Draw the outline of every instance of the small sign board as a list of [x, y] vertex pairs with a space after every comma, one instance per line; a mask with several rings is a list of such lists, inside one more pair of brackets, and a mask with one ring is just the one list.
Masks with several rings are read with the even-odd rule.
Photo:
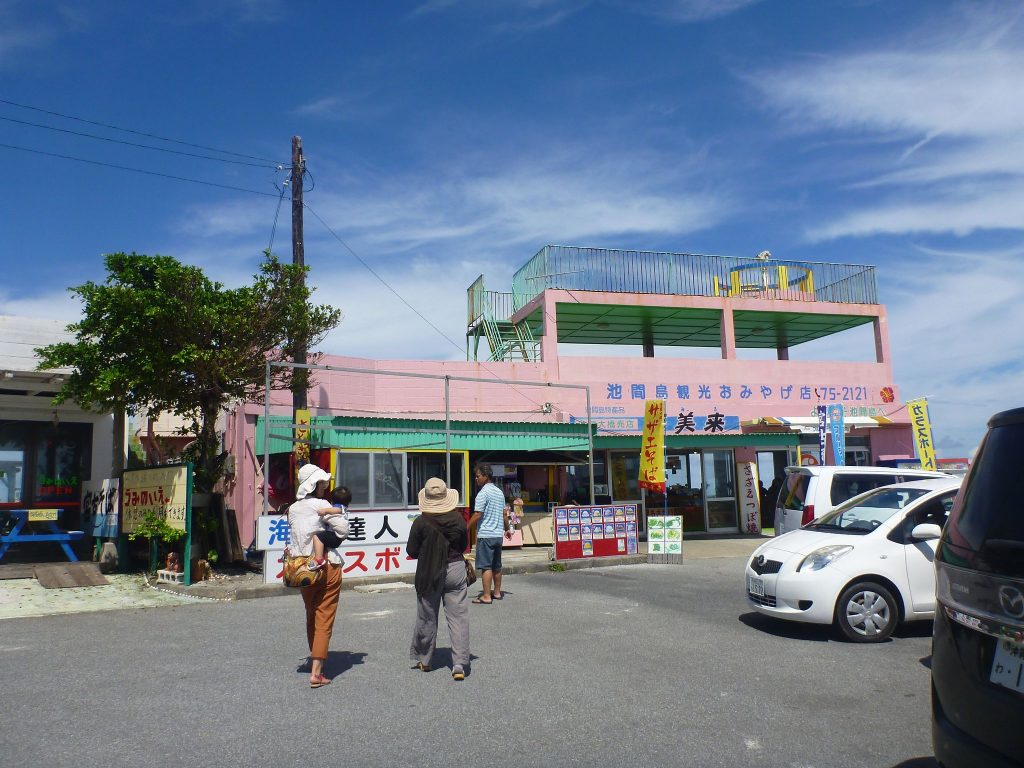
[[556, 560], [576, 559], [636, 554], [638, 550], [637, 529], [637, 504], [555, 507], [552, 512], [555, 535], [554, 546]]
[[29, 509], [27, 519], [29, 522], [52, 521], [57, 521], [59, 516], [59, 509]]

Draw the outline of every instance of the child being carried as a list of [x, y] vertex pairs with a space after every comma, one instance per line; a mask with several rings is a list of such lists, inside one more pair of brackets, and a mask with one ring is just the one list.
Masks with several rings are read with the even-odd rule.
[[318, 510], [324, 529], [316, 532], [313, 537], [313, 554], [308, 563], [308, 569], [314, 571], [322, 567], [326, 561], [326, 550], [339, 547], [344, 539], [348, 537], [349, 529], [347, 506], [351, 503], [352, 495], [349, 489], [344, 486], [339, 486], [332, 491], [330, 498], [331, 506], [322, 508]]

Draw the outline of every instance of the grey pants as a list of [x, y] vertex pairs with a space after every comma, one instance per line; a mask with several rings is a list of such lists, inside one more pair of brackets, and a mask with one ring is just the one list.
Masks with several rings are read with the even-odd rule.
[[468, 666], [470, 659], [469, 640], [468, 591], [464, 561], [460, 560], [448, 564], [444, 585], [433, 592], [417, 597], [417, 613], [410, 652], [410, 658], [429, 666], [436, 645], [439, 608], [443, 597], [444, 609], [451, 641], [453, 665]]

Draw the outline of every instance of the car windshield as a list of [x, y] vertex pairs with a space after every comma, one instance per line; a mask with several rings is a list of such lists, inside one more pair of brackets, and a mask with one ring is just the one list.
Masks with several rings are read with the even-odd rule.
[[858, 535], [863, 535], [874, 530], [891, 517], [901, 511], [909, 504], [930, 491], [920, 489], [880, 488], [861, 495], [841, 505], [804, 527], [813, 530], [820, 530]]

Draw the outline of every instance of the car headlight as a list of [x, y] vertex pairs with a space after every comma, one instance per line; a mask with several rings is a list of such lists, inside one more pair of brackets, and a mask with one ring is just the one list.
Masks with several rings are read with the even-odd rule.
[[832, 545], [817, 549], [805, 557], [797, 569], [798, 572], [807, 571], [819, 571], [840, 558], [854, 549], [854, 547], [849, 545]]

